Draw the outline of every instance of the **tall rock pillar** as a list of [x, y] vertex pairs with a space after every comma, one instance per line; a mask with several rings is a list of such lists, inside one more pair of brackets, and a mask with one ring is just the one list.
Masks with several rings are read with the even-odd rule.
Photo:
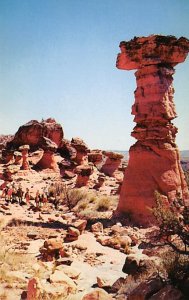
[[125, 174], [120, 196], [119, 204], [117, 209], [118, 213], [130, 213], [134, 220], [142, 224], [153, 222], [153, 218], [149, 208], [155, 206], [154, 192], [157, 190], [166, 197], [170, 203], [174, 200], [181, 196], [184, 200], [188, 198], [188, 190], [180, 163], [179, 151], [175, 143], [177, 129], [171, 122], [176, 116], [175, 106], [173, 99], [174, 93], [173, 82], [174, 66], [184, 61], [189, 51], [189, 40], [182, 37], [178, 39], [172, 36], [166, 36], [154, 35], [147, 37], [136, 37], [132, 40], [128, 42], [120, 42], [121, 53], [117, 57], [117, 69], [129, 70], [138, 69], [135, 73], [137, 86], [135, 93], [135, 102], [132, 108], [132, 113], [136, 124], [131, 135], [138, 140], [130, 149], [129, 154], [129, 162]]

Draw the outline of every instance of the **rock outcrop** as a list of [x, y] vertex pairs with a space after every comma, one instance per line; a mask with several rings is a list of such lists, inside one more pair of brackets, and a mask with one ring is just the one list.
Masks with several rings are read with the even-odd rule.
[[17, 149], [19, 146], [27, 144], [28, 145], [33, 149], [40, 147], [44, 137], [45, 137], [51, 140], [59, 147], [61, 143], [64, 136], [63, 130], [61, 125], [57, 123], [54, 119], [49, 118], [46, 120], [39, 122], [37, 120], [33, 120], [20, 127], [16, 133], [12, 141], [7, 144], [9, 149], [10, 148]]
[[115, 177], [116, 179], [116, 174], [119, 178], [119, 172], [118, 170], [121, 165], [122, 159], [123, 159], [123, 155], [122, 154], [109, 151], [103, 151], [103, 155], [104, 154], [106, 158], [104, 164], [102, 166], [101, 171], [105, 174], [109, 176]]
[[71, 146], [76, 149], [76, 155], [75, 160], [77, 164], [87, 164], [88, 162], [88, 158], [87, 154], [89, 153], [89, 149], [88, 147], [82, 139], [78, 138], [72, 138], [71, 142]]
[[42, 147], [44, 151], [43, 155], [39, 162], [37, 163], [36, 168], [43, 169], [51, 169], [55, 171], [58, 171], [59, 169], [58, 165], [55, 159], [54, 155], [57, 149], [57, 144], [55, 143], [51, 140], [47, 138], [43, 138], [42, 145]]
[[49, 118], [40, 122], [33, 120], [20, 127], [14, 136], [7, 138], [0, 151], [1, 164], [0, 169], [0, 177], [11, 181], [16, 173], [23, 176], [37, 172], [50, 174], [50, 176], [61, 176], [62, 180], [72, 187], [81, 187], [86, 186], [91, 189], [94, 189], [106, 194], [115, 194], [119, 193], [124, 171], [122, 155], [112, 152], [108, 152], [100, 150], [90, 150], [84, 141], [78, 137], [74, 138], [70, 141], [64, 138], [63, 129], [54, 119]]
[[132, 108], [132, 112], [136, 124], [131, 135], [138, 140], [130, 149], [129, 154], [129, 163], [126, 170], [118, 207], [118, 212], [129, 212], [133, 215], [134, 219], [140, 223], [145, 223], [151, 221], [152, 216], [148, 208], [155, 205], [154, 192], [156, 190], [167, 197], [170, 203], [177, 198], [178, 193], [184, 199], [188, 199], [188, 191], [183, 172], [180, 163], [180, 158], [178, 149], [175, 143], [177, 129], [171, 122], [176, 116], [175, 106], [173, 100], [174, 92], [173, 83], [174, 66], [184, 61], [189, 51], [189, 40], [182, 37], [178, 39], [172, 36], [152, 35], [148, 37], [135, 37], [132, 41], [120, 43], [121, 52], [118, 56], [117, 61], [117, 68], [125, 70], [129, 70], [138, 69], [135, 73], [137, 86], [135, 93], [135, 102]]

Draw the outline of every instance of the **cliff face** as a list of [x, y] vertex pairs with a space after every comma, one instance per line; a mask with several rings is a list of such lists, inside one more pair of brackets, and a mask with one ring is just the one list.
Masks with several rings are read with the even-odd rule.
[[118, 212], [131, 212], [135, 220], [141, 223], [151, 222], [151, 215], [147, 207], [151, 207], [155, 204], [154, 193], [155, 189], [167, 197], [170, 203], [171, 202], [182, 195], [183, 199], [188, 199], [188, 191], [183, 172], [181, 168], [179, 153], [175, 140], [177, 129], [171, 122], [176, 116], [174, 101], [174, 93], [173, 82], [174, 66], [179, 63], [184, 61], [189, 51], [189, 40], [183, 38], [177, 39], [172, 36], [164, 36], [154, 35], [149, 37], [135, 38], [128, 42], [121, 42], [120, 47], [122, 52], [118, 55], [117, 64], [117, 68], [126, 70], [137, 69], [135, 73], [137, 87], [135, 91], [135, 102], [132, 108], [132, 113], [136, 124], [131, 135], [138, 140], [129, 150], [130, 157], [128, 166], [126, 170], [118, 207]]

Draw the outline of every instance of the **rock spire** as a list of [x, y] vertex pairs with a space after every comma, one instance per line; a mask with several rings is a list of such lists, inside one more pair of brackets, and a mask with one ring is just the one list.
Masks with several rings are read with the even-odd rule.
[[155, 190], [166, 196], [170, 203], [181, 196], [184, 200], [188, 198], [188, 191], [183, 172], [180, 163], [180, 158], [178, 149], [175, 143], [177, 129], [171, 121], [176, 117], [174, 101], [173, 75], [175, 71], [173, 67], [185, 60], [189, 51], [189, 40], [183, 37], [178, 39], [173, 36], [152, 35], [148, 37], [136, 37], [130, 41], [120, 43], [121, 52], [118, 56], [116, 65], [118, 69], [129, 70], [136, 69], [135, 75], [137, 87], [135, 91], [135, 102], [132, 108], [132, 113], [136, 124], [131, 135], [138, 140], [130, 149], [129, 154], [129, 163], [125, 173], [118, 208], [118, 212], [130, 212], [134, 219], [142, 224], [153, 221], [152, 216], [148, 208], [154, 206], [155, 202], [154, 195]]

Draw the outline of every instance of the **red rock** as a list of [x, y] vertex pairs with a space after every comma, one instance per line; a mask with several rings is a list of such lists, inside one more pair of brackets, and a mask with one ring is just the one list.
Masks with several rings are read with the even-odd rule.
[[42, 142], [42, 147], [44, 150], [43, 156], [42, 157], [38, 163], [37, 162], [36, 168], [43, 169], [47, 169], [47, 168], [51, 169], [55, 171], [59, 171], [59, 168], [54, 156], [54, 152], [55, 153], [57, 149], [57, 145], [49, 139], [47, 138], [43, 138]]
[[82, 139], [78, 138], [72, 138], [71, 142], [71, 146], [76, 149], [77, 153], [75, 159], [75, 160], [79, 165], [84, 164], [88, 162], [88, 157], [87, 155], [89, 151], [89, 148], [88, 147]]
[[78, 237], [80, 235], [80, 231], [76, 228], [72, 227], [69, 227], [68, 230], [68, 234], [71, 236]]
[[82, 299], [83, 300], [113, 300], [113, 298], [106, 292], [102, 289], [95, 289], [95, 290], [85, 295]]
[[100, 150], [91, 150], [89, 154], [88, 152], [88, 161], [91, 162], [96, 166], [97, 166], [101, 163], [103, 158], [102, 151]]
[[15, 159], [14, 164], [19, 165], [22, 163], [22, 153], [18, 151], [15, 151], [14, 153], [14, 157]]
[[94, 223], [91, 227], [92, 232], [95, 233], [101, 233], [99, 232], [103, 233], [104, 227], [103, 229], [103, 224], [100, 222], [96, 222], [98, 223]]
[[61, 145], [59, 147], [59, 152], [61, 155], [61, 156], [71, 160], [75, 160], [77, 155], [77, 150], [72, 146], [71, 142], [65, 139], [63, 141], [62, 139]]
[[13, 135], [0, 135], [0, 150], [5, 149], [8, 142], [9, 142], [13, 139]]
[[20, 127], [16, 133], [12, 141], [7, 144], [8, 148], [13, 148], [15, 149], [22, 145], [26, 145], [24, 144], [30, 145], [31, 148], [36, 148], [40, 147], [41, 142], [44, 137], [48, 138], [57, 145], [58, 148], [61, 143], [63, 138], [63, 130], [61, 125], [57, 123], [54, 119], [49, 118], [49, 119], [39, 122], [35, 120], [33, 120]]
[[93, 171], [92, 166], [88, 165], [80, 165], [76, 167], [75, 172], [77, 174], [78, 174], [76, 183], [76, 187], [80, 187], [85, 186], [87, 185], [89, 180], [89, 176], [91, 175]]
[[63, 248], [63, 243], [61, 239], [57, 239], [54, 238], [50, 239], [49, 239], [44, 242], [44, 247], [50, 251], [59, 250]]
[[21, 169], [25, 170], [29, 170], [30, 168], [28, 160], [28, 152], [30, 148], [30, 146], [28, 145], [23, 145], [19, 147], [20, 152], [21, 150], [22, 156], [22, 164]]
[[170, 285], [168, 285], [166, 286], [158, 292], [148, 299], [151, 300], [180, 300], [184, 299], [184, 298], [183, 294], [179, 290], [174, 287]]
[[73, 224], [75, 228], [77, 228], [80, 232], [81, 233], [84, 231], [87, 225], [87, 220], [78, 220]]
[[121, 162], [123, 158], [123, 156], [122, 154], [108, 151], [103, 151], [103, 155], [105, 155], [107, 157], [103, 165], [102, 164], [101, 172], [102, 172], [107, 175], [110, 176], [114, 177], [116, 172], [119, 168], [121, 166]]
[[63, 175], [64, 178], [67, 179], [71, 179], [77, 175], [73, 173], [74, 172], [68, 171], [66, 170]]
[[174, 89], [172, 84], [175, 65], [184, 61], [189, 51], [189, 40], [183, 38], [177, 39], [172, 36], [164, 36], [154, 35], [149, 37], [135, 38], [129, 42], [123, 42], [120, 44], [121, 52], [118, 56], [117, 63], [117, 68], [127, 70], [138, 69], [135, 74], [137, 83], [137, 88], [135, 92], [135, 103], [132, 108], [132, 113], [135, 117], [134, 120], [137, 124], [133, 130], [131, 135], [138, 140], [130, 149], [129, 154], [129, 162], [125, 172], [124, 181], [122, 185], [121, 193], [117, 212], [121, 213], [125, 212], [129, 212], [134, 220], [141, 224], [155, 222], [149, 209], [148, 208], [155, 205], [154, 192], [156, 190], [167, 196], [169, 203], [173, 201], [179, 193], [185, 201], [188, 197], [188, 190], [182, 169], [180, 163], [179, 151], [175, 144], [175, 137], [178, 130], [170, 121], [176, 117], [175, 105], [173, 101]]
[[151, 298], [149, 297], [156, 293], [161, 289], [163, 288], [163, 284], [162, 281], [158, 278], [154, 278], [144, 282], [143, 282], [128, 295], [127, 299], [130, 300], [145, 300]]
[[8, 164], [9, 162], [9, 164], [14, 163], [14, 151], [12, 150], [3, 149], [2, 152], [2, 160], [4, 164]]
[[35, 300], [40, 299], [39, 296], [40, 298], [41, 290], [41, 285], [38, 278], [33, 278], [31, 279], [30, 279], [28, 283], [27, 300]]

